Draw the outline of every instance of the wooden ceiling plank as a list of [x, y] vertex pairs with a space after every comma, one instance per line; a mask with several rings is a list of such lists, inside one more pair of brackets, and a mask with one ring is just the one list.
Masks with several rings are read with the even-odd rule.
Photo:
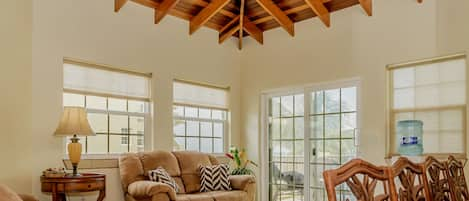
[[258, 28], [255, 24], [248, 19], [248, 17], [244, 16], [244, 20], [243, 27], [244, 31], [245, 31], [258, 42], [261, 44], [263, 44], [263, 34], [262, 30]]
[[418, 3], [423, 3], [423, 0], [417, 0]]
[[212, 17], [219, 11], [228, 3], [229, 3], [229, 0], [213, 0], [208, 6], [203, 9], [195, 16], [190, 20], [190, 29], [189, 34], [193, 34], [196, 31], [202, 26]]
[[244, 16], [245, 2], [245, 0], [241, 0], [240, 6], [240, 10], [239, 29], [238, 38], [239, 36], [238, 45], [238, 49], [240, 50], [242, 49], [243, 31]]
[[224, 33], [219, 33], [219, 44], [221, 44], [225, 41], [235, 33], [239, 30], [239, 26], [234, 26], [233, 28], [228, 31]]
[[115, 12], [119, 12], [122, 7], [129, 1], [127, 0], [115, 0], [115, 2], [114, 6], [115, 6], [114, 10]]
[[[289, 9], [284, 11], [287, 15], [294, 13], [295, 13], [311, 8], [306, 4], [303, 5]], [[262, 18], [260, 18], [254, 21], [251, 21], [255, 24], [258, 24], [266, 22], [271, 20], [274, 19], [271, 15], [267, 16]]]
[[308, 5], [319, 18], [325, 25], [326, 27], [330, 27], [330, 13], [326, 7], [324, 5], [321, 0], [305, 0], [305, 1]]
[[[284, 11], [287, 15], [310, 8], [307, 4], [305, 4], [300, 6], [299, 6], [288, 9]], [[257, 12], [251, 13], [249, 15], [250, 18], [256, 17], [263, 14], [265, 12], [262, 10]], [[285, 7], [289, 7], [290, 4], [286, 3], [290, 1], [283, 1], [279, 3], [278, 2], [277, 6], [281, 8]], [[322, 0], [323, 3], [327, 3], [333, 0]], [[287, 11], [295, 11], [293, 12], [287, 13], [289, 12]]]
[[157, 8], [159, 4], [156, 2], [152, 0], [130, 0], [134, 2], [145, 6], [148, 7], [155, 9]]
[[364, 10], [368, 16], [372, 16], [372, 0], [359, 0], [361, 6]]
[[294, 36], [294, 24], [286, 14], [271, 0], [256, 0], [277, 22], [292, 36]]
[[181, 0], [163, 0], [163, 1], [155, 10], [155, 24], [157, 24], [167, 15], [170, 10], [176, 6], [176, 4]]
[[240, 19], [240, 16], [239, 15], [237, 16], [231, 20], [231, 21], [221, 28], [219, 32], [223, 32], [227, 30], [229, 28]]

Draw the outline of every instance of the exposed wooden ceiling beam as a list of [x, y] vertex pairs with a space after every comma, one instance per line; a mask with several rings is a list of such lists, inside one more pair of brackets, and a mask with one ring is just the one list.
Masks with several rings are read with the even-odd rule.
[[239, 30], [240, 27], [238, 26], [233, 26], [230, 30], [223, 33], [221, 31], [219, 34], [219, 44], [221, 44], [227, 39], [230, 37]]
[[263, 33], [261, 29], [260, 29], [245, 16], [244, 17], [244, 22], [243, 27], [244, 31], [245, 31], [258, 42], [261, 44], [263, 44]]
[[417, 3], [422, 3], [424, 1], [422, 0], [416, 0], [419, 2]]
[[273, 18], [292, 36], [294, 36], [294, 24], [290, 18], [271, 0], [256, 0]]
[[115, 4], [114, 4], [115, 6], [114, 11], [117, 12], [126, 4], [128, 0], [115, 0]]
[[[303, 5], [289, 9], [284, 11], [286, 15], [287, 15], [298, 12], [308, 9], [310, 9], [310, 7], [306, 4]], [[269, 21], [273, 19], [274, 19], [271, 15], [264, 17], [258, 19], [254, 21], [251, 21], [255, 24], [258, 24]]]
[[326, 8], [321, 0], [305, 0], [305, 1], [308, 5], [319, 18], [325, 25], [326, 27], [330, 27], [330, 14], [327, 8]]
[[237, 16], [231, 20], [231, 21], [222, 27], [219, 32], [223, 32], [227, 30], [229, 28], [240, 19], [240, 16], [239, 15]]
[[245, 1], [246, 0], [241, 0], [240, 7], [240, 16], [239, 23], [238, 44], [238, 49], [241, 50], [242, 48], [243, 39], [243, 35], [244, 29], [243, 30], [244, 17]]
[[212, 17], [219, 11], [228, 3], [229, 3], [229, 0], [213, 0], [208, 6], [203, 9], [194, 17], [190, 20], [190, 29], [189, 33], [192, 34], [202, 26]]
[[372, 0], [359, 0], [360, 4], [368, 16], [372, 16]]
[[169, 12], [179, 1], [180, 0], [163, 0], [161, 4], [155, 9], [155, 24], [158, 24]]

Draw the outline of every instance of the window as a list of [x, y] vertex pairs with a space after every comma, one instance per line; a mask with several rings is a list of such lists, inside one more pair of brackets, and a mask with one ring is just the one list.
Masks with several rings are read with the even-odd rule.
[[149, 135], [151, 121], [149, 91], [151, 75], [123, 71], [70, 60], [65, 60], [64, 65], [64, 84], [63, 105], [85, 107], [88, 113], [88, 119], [92, 128], [97, 136], [83, 137], [80, 139], [84, 146], [84, 153], [89, 154], [98, 154], [119, 153], [144, 151], [144, 138]]
[[466, 152], [466, 101], [466, 64], [465, 55], [453, 55], [417, 62], [413, 62], [388, 66], [388, 78], [389, 92], [388, 90], [389, 122], [388, 136], [390, 143], [388, 150], [388, 156], [397, 155], [397, 148], [399, 144], [396, 141], [396, 126], [398, 121], [405, 120], [421, 120], [423, 123], [423, 140], [424, 154], [460, 154], [464, 155]]
[[228, 126], [228, 89], [197, 84], [180, 81], [175, 81], [173, 87], [174, 97], [173, 116], [174, 150], [188, 150], [199, 151], [207, 153], [223, 153], [225, 149]]

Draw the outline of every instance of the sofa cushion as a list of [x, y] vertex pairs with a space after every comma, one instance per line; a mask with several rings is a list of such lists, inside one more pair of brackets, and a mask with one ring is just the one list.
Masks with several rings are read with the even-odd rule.
[[144, 152], [140, 153], [140, 157], [144, 172], [145, 176], [148, 176], [148, 172], [151, 170], [157, 169], [158, 167], [162, 167], [173, 177], [182, 175], [181, 174], [179, 166], [178, 161], [174, 155], [170, 152], [164, 151], [154, 151], [152, 152]]
[[136, 181], [144, 180], [146, 178], [142, 175], [144, 174], [142, 165], [139, 157], [138, 154], [134, 153], [125, 153], [127, 154], [122, 154], [119, 158], [119, 168], [121, 179], [121, 181], [124, 192], [127, 192], [128, 186], [132, 183]]
[[188, 151], [178, 151], [173, 153], [179, 162], [181, 170], [181, 177], [185, 186], [186, 193], [192, 193], [200, 191], [200, 175], [199, 166], [206, 166], [213, 165], [208, 154], [198, 152]]
[[164, 168], [160, 167], [156, 169], [148, 172], [150, 180], [156, 182], [160, 182], [166, 184], [170, 186], [174, 189], [176, 193], [180, 193], [180, 189], [175, 181]]
[[201, 187], [200, 192], [221, 191], [226, 191], [231, 190], [231, 186], [229, 178], [229, 166], [226, 164], [222, 164], [220, 165], [202, 166], [200, 167], [201, 181]]
[[181, 177], [173, 177], [173, 178], [177, 184], [179, 188], [179, 192], [177, 192], [183, 194], [186, 193], [185, 189], [184, 184]]
[[192, 194], [181, 194], [176, 196], [176, 201], [246, 201], [247, 199], [247, 193], [243, 191], [211, 191], [213, 192], [208, 192]]

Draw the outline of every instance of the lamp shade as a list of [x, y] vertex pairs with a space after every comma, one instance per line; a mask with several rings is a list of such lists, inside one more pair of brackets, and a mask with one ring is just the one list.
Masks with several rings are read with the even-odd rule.
[[61, 120], [54, 134], [56, 136], [71, 136], [75, 135], [80, 136], [90, 136], [95, 135], [88, 122], [87, 115], [85, 108], [79, 107], [64, 107], [64, 109]]

